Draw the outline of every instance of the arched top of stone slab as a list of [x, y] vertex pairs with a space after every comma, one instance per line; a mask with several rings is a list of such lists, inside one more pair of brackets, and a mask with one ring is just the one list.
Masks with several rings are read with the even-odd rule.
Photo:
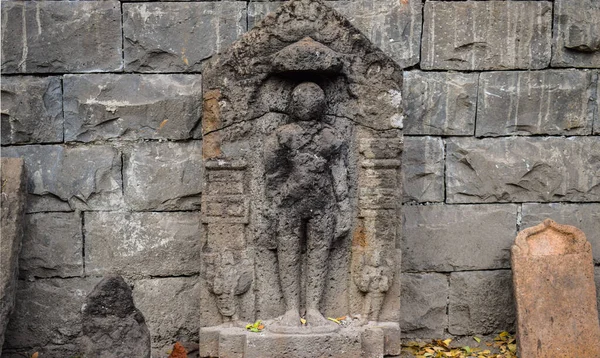
[[283, 90], [277, 93], [275, 82], [277, 78], [295, 81], [312, 81], [318, 83], [318, 79], [336, 80], [340, 85], [326, 95], [328, 99], [326, 115], [346, 118], [359, 125], [382, 131], [402, 128], [401, 92], [402, 70], [397, 64], [374, 45], [342, 16], [319, 0], [292, 0], [267, 16], [229, 48], [206, 64], [203, 73], [204, 101], [203, 134], [206, 135], [237, 123], [254, 120], [270, 112], [284, 112], [286, 108], [280, 108], [286, 94]]
[[546, 219], [541, 223], [533, 227], [527, 228], [519, 233], [512, 248], [512, 254], [516, 256], [543, 256], [572, 254], [591, 251], [591, 245], [587, 240], [585, 234], [579, 229], [573, 226], [559, 224], [550, 219]]

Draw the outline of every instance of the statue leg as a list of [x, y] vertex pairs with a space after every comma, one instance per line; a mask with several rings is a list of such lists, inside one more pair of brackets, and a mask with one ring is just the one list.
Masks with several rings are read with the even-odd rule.
[[280, 324], [286, 326], [300, 326], [300, 317], [299, 313], [300, 305], [300, 279], [299, 275], [301, 268], [301, 230], [302, 222], [299, 217], [292, 212], [287, 212], [282, 211], [280, 219], [278, 223], [278, 246], [277, 251], [279, 274], [280, 282], [286, 306], [286, 312], [282, 318]]

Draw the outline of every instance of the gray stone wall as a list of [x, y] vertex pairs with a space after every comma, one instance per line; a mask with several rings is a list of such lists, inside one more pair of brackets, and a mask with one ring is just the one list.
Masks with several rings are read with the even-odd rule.
[[[133, 287], [134, 300], [149, 324], [155, 357], [163, 357], [175, 341], [198, 341], [199, 302], [199, 228], [201, 139], [199, 133], [201, 114], [202, 62], [229, 45], [279, 3], [234, 1], [207, 2], [27, 1], [2, 1], [2, 156], [24, 157], [28, 179], [27, 213], [16, 308], [8, 327], [3, 357], [18, 357], [38, 351], [57, 357], [77, 354], [81, 304], [102, 275], [111, 272], [121, 273]], [[405, 70], [403, 96], [405, 107], [403, 274], [402, 279], [402, 327], [404, 336], [420, 338], [490, 334], [515, 327], [508, 251], [518, 231], [547, 217], [582, 228], [592, 243], [600, 289], [600, 122], [598, 107], [600, 55], [600, 5], [591, 0], [503, 1], [342, 0], [327, 2], [343, 14]]]

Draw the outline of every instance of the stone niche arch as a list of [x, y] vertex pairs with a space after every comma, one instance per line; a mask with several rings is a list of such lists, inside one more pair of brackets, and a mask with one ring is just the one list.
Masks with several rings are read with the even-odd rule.
[[[269, 336], [269, 325], [286, 312], [286, 301], [280, 280], [278, 252], [282, 244], [277, 218], [283, 217], [270, 192], [266, 157], [283, 158], [284, 154], [270, 155], [268, 144], [283, 127], [295, 121], [290, 109], [293, 90], [302, 82], [315, 83], [324, 92], [324, 104], [319, 116], [320, 126], [329, 130], [339, 154], [335, 163], [326, 155], [325, 176], [331, 176], [335, 201], [335, 237], [331, 238], [326, 264], [326, 279], [318, 310], [326, 317], [356, 317], [348, 325], [322, 335], [340, 337], [359, 334], [360, 356], [369, 349], [367, 336], [376, 337], [375, 349], [388, 354], [399, 354], [400, 258], [399, 244], [401, 196], [400, 161], [402, 149], [401, 68], [376, 47], [344, 18], [318, 0], [292, 0], [267, 16], [229, 48], [206, 64], [203, 74], [203, 175], [202, 236], [200, 344], [202, 356], [227, 356], [228, 349], [242, 349], [241, 356], [253, 356], [247, 342], [259, 336]], [[303, 239], [299, 261], [300, 297], [306, 296], [308, 252], [312, 249], [305, 233], [300, 233]], [[320, 332], [310, 328], [306, 326], [286, 333], [277, 332], [279, 338], [302, 339]], [[251, 336], [238, 326], [259, 319], [266, 323], [264, 334]], [[308, 140], [318, 148], [324, 132], [317, 132]], [[231, 348], [225, 342], [236, 342], [246, 348]], [[306, 300], [301, 298], [301, 315], [306, 309]], [[227, 340], [222, 337], [228, 334], [239, 338]], [[316, 154], [329, 153], [327, 147]], [[292, 134], [288, 142], [297, 140]]]

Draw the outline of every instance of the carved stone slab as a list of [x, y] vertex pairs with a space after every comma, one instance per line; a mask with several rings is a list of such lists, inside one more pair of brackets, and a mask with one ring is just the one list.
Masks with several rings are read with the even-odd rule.
[[519, 353], [521, 357], [549, 358], [564, 357], [600, 357], [600, 334], [594, 277], [594, 271], [591, 247], [583, 232], [572, 226], [558, 224], [547, 218], [542, 224], [520, 231], [512, 248], [512, 265], [515, 297], [517, 306]]

